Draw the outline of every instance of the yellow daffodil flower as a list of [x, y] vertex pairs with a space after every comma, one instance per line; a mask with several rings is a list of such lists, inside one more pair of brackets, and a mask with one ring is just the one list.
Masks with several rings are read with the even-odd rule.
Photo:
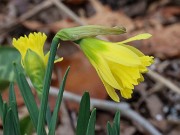
[[135, 85], [137, 85], [144, 80], [142, 73], [144, 73], [148, 71], [147, 66], [150, 66], [153, 62], [153, 57], [151, 56], [146, 56], [141, 52], [137, 49], [132, 46], [128, 45], [125, 44], [127, 43], [136, 40], [146, 39], [152, 36], [146, 32], [145, 34], [141, 34], [121, 42], [113, 43], [94, 38], [88, 37], [90, 38], [84, 38], [76, 42], [80, 45], [80, 47], [84, 53], [86, 55], [90, 62], [96, 70], [106, 89], [110, 97], [115, 101], [119, 102], [119, 97], [116, 92], [116, 90], [120, 90], [120, 93], [123, 97], [128, 99], [131, 98], [133, 91]]
[[[49, 52], [46, 54], [45, 55], [43, 49], [45, 41], [47, 38], [47, 36], [43, 33], [37, 32], [39, 33], [34, 32], [29, 34], [27, 38], [26, 34], [24, 37], [21, 37], [18, 39], [13, 38], [13, 46], [20, 52], [21, 56], [21, 63], [26, 72], [35, 88], [40, 96], [42, 92], [43, 83], [45, 72], [46, 69], [49, 56]], [[61, 58], [60, 58], [56, 60], [55, 63], [60, 61], [63, 59]]]

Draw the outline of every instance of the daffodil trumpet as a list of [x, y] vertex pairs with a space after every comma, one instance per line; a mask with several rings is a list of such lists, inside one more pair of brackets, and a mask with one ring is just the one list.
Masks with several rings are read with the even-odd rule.
[[[21, 63], [26, 73], [30, 79], [33, 85], [37, 91], [38, 94], [41, 98], [42, 93], [44, 76], [45, 76], [45, 71], [47, 67], [47, 64], [49, 56], [49, 52], [48, 51], [45, 55], [43, 49], [47, 37], [44, 33], [38, 32], [39, 33], [34, 32], [29, 34], [27, 38], [26, 34], [24, 37], [21, 37], [18, 39], [13, 38], [13, 46], [20, 52], [21, 56]], [[55, 63], [61, 61], [62, 59], [63, 58], [58, 58], [60, 59], [55, 60]]]
[[108, 94], [114, 101], [118, 102], [120, 101], [119, 97], [117, 93], [119, 91], [122, 96], [123, 97], [127, 99], [131, 98], [132, 96], [133, 90], [135, 85], [137, 85], [144, 80], [142, 74], [147, 72], [148, 68], [147, 67], [151, 65], [153, 62], [153, 57], [144, 55], [143, 53], [134, 47], [129, 45], [127, 45], [127, 43], [132, 41], [137, 40], [147, 39], [151, 37], [151, 35], [147, 33], [143, 33], [145, 34], [140, 34], [138, 35], [123, 41], [115, 43], [110, 42], [101, 40], [95, 37], [91, 37], [83, 38], [75, 42], [78, 44], [97, 72], [99, 76], [105, 87]]

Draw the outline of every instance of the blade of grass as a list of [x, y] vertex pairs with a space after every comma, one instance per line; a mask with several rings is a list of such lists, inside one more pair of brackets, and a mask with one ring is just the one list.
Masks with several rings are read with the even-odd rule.
[[80, 104], [79, 114], [78, 115], [77, 126], [76, 131], [76, 135], [85, 135], [87, 130], [88, 123], [90, 115], [90, 100], [89, 93], [87, 92], [85, 92], [82, 97]]
[[13, 83], [10, 84], [9, 93], [9, 106], [12, 110], [13, 115], [14, 119], [14, 126], [15, 132], [19, 135], [21, 135], [19, 122], [18, 113], [17, 105], [15, 93], [14, 91], [14, 87]]
[[[37, 130], [38, 117], [39, 111], [36, 103], [35, 100], [34, 96], [28, 83], [23, 73], [21, 72], [16, 64], [17, 63], [14, 63], [14, 67], [17, 81], [21, 94], [27, 107], [28, 111], [30, 115], [30, 117], [35, 128]], [[46, 132], [45, 131], [44, 129], [42, 135]]]
[[45, 122], [46, 113], [48, 101], [48, 98], [50, 86], [52, 73], [54, 62], [55, 57], [57, 49], [59, 43], [59, 39], [57, 38], [53, 38], [52, 44], [51, 45], [50, 54], [45, 75], [44, 83], [43, 88], [43, 93], [41, 101], [40, 110], [39, 116], [38, 118], [38, 122], [37, 135], [43, 135], [43, 133]]
[[95, 129], [96, 115], [96, 108], [94, 108], [91, 114], [88, 125], [86, 135], [95, 135]]
[[48, 134], [50, 135], [54, 135], [55, 134], [55, 130], [56, 126], [57, 118], [59, 110], [63, 95], [65, 85], [67, 77], [70, 67], [68, 67], [66, 71], [61, 84], [60, 87], [57, 100], [56, 103], [56, 104], [53, 114], [50, 125], [49, 132]]

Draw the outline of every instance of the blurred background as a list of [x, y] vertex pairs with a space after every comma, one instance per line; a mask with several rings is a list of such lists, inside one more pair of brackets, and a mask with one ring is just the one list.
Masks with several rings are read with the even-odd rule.
[[[47, 34], [48, 38], [45, 45], [45, 53], [49, 49], [51, 41], [56, 32], [61, 29], [71, 27], [89, 24], [93, 24], [111, 26], [124, 26], [127, 30], [126, 34], [115, 36], [104, 36], [111, 41], [120, 41], [135, 35], [146, 32], [151, 33], [153, 37], [145, 41], [137, 41], [130, 43], [147, 55], [153, 55], [155, 58], [155, 63], [150, 67], [151, 71], [145, 75], [145, 81], [137, 86], [134, 91], [132, 99], [127, 100], [122, 98], [120, 102], [130, 106], [130, 108], [144, 118], [160, 132], [165, 135], [180, 135], [180, 58], [180, 0], [0, 0], [0, 47], [12, 46], [12, 37], [17, 38], [21, 36], [27, 35], [31, 32], [43, 32]], [[55, 64], [52, 80], [52, 87], [58, 87], [66, 68], [70, 65], [71, 69], [66, 84], [66, 91], [80, 95], [85, 91], [89, 91], [92, 98], [100, 99], [108, 102], [111, 101], [106, 92], [103, 85], [94, 69], [83, 54], [78, 47], [70, 42], [61, 42], [57, 55], [65, 58], [62, 62]], [[78, 103], [70, 101], [70, 97], [66, 97], [66, 99], [61, 107], [61, 112], [59, 115], [57, 131], [57, 135], [73, 135], [78, 112]], [[122, 115], [121, 118], [121, 135], [147, 135], [151, 134], [140, 124], [131, 117]], [[97, 107], [96, 135], [105, 135], [106, 121], [113, 121], [114, 112], [111, 108], [107, 109]], [[7, 86], [9, 81], [6, 76], [11, 73], [11, 69], [3, 69], [2, 66], [12, 58], [7, 54], [3, 54], [2, 48], [0, 48], [0, 88], [4, 99], [8, 98]], [[17, 100], [21, 118], [28, 118], [28, 114], [22, 98], [17, 87], [16, 89]], [[54, 109], [55, 98], [50, 95], [50, 100], [51, 108]], [[13, 56], [19, 60], [19, 54]], [[7, 70], [6, 75], [2, 75]], [[2, 132], [2, 124], [0, 124], [1, 130]]]

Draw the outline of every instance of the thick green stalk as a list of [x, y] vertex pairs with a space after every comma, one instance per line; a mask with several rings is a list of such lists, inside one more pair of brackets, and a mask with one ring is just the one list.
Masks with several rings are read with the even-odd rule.
[[43, 135], [43, 131], [45, 123], [45, 119], [47, 107], [48, 101], [48, 97], [51, 81], [52, 72], [54, 63], [54, 61], [56, 54], [57, 48], [59, 43], [59, 39], [57, 38], [53, 38], [51, 45], [50, 54], [47, 67], [45, 75], [44, 83], [43, 88], [43, 92], [41, 102], [40, 111], [39, 113], [38, 122], [37, 135]]

